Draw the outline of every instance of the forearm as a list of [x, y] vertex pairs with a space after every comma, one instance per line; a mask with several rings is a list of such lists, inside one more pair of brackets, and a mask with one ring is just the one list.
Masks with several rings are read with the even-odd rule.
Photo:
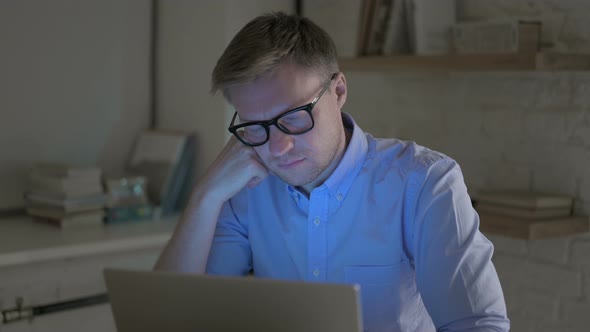
[[491, 314], [487, 316], [475, 316], [455, 321], [440, 327], [436, 331], [447, 332], [471, 332], [475, 331], [480, 332], [508, 332], [510, 329], [510, 321], [504, 316]]
[[154, 268], [153, 269], [191, 273], [204, 274], [206, 270], [207, 262], [222, 202], [215, 202], [211, 200], [207, 200], [206, 194], [195, 192], [183, 214], [171, 238], [161, 254]]
[[223, 205], [247, 186], [252, 187], [259, 183], [268, 176], [268, 172], [254, 150], [250, 147], [245, 146], [233, 136], [220, 154], [197, 184], [187, 207], [169, 242], [163, 251], [156, 264], [154, 269], [203, 274], [205, 273], [217, 225]]

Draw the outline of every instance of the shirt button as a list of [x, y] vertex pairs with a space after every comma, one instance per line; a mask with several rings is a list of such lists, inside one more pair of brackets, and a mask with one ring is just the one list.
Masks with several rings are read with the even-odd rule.
[[337, 196], [336, 197], [338, 201], [341, 201], [343, 199], [343, 195], [341, 194], [337, 194]]
[[316, 277], [318, 277], [320, 275], [320, 271], [318, 269], [314, 269], [313, 271], [313, 275]]
[[315, 226], [319, 226], [321, 222], [319, 218], [315, 218], [313, 222]]

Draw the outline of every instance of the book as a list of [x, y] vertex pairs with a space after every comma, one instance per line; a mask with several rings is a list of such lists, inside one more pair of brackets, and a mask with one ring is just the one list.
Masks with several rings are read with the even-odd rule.
[[77, 211], [65, 211], [62, 209], [47, 206], [37, 205], [31, 205], [26, 207], [26, 211], [28, 215], [42, 218], [57, 219], [72, 218], [78, 216], [84, 216], [90, 214], [95, 214], [100, 212], [104, 215], [104, 209], [102, 208], [97, 209], [95, 208], [85, 210]]
[[547, 193], [523, 191], [511, 190], [500, 190], [496, 191], [480, 191], [477, 195], [477, 201], [479, 205], [481, 202], [500, 205], [511, 207], [516, 207], [532, 209], [553, 208], [564, 208], [571, 209], [573, 206], [573, 197], [565, 195]]
[[29, 215], [33, 215], [46, 217], [58, 219], [77, 213], [87, 212], [92, 211], [103, 209], [103, 207], [76, 207], [72, 208], [68, 207], [63, 207], [32, 203], [30, 202], [26, 205], [25, 210]]
[[505, 216], [528, 220], [537, 220], [567, 217], [571, 215], [572, 211], [569, 207], [547, 208], [532, 208], [514, 207], [483, 202], [478, 202], [475, 207], [478, 212], [488, 214]]
[[376, 55], [383, 54], [383, 47], [384, 47], [387, 29], [389, 25], [389, 21], [391, 12], [391, 7], [393, 4], [393, 0], [376, 0], [372, 9], [372, 16], [367, 48], [365, 54], [370, 55]]
[[386, 55], [401, 54], [406, 54], [410, 53], [410, 49], [408, 27], [408, 23], [406, 17], [406, 0], [391, 0], [390, 11], [389, 17], [386, 29], [385, 31], [384, 42], [382, 49], [382, 54]]
[[48, 196], [30, 192], [25, 194], [25, 198], [29, 206], [33, 206], [49, 208], [53, 208], [60, 211], [69, 212], [82, 211], [103, 208], [107, 202], [107, 196], [103, 194], [95, 194], [95, 195], [66, 199], [59, 199], [49, 196]]
[[376, 0], [363, 0], [362, 3], [360, 22], [358, 29], [359, 30], [358, 34], [357, 53], [359, 56], [367, 55], [368, 47], [372, 29], [372, 24], [374, 9], [376, 5]]
[[539, 220], [527, 220], [503, 216], [487, 214], [480, 214], [480, 230], [485, 233], [489, 233], [498, 234], [511, 237], [529, 239], [542, 239], [581, 233], [590, 231], [590, 221], [588, 216], [571, 216], [558, 218]]
[[542, 22], [536, 21], [510, 20], [492, 20], [494, 21], [470, 22], [464, 22], [453, 25], [451, 36], [453, 52], [459, 54], [469, 54], [478, 53], [482, 54], [505, 53], [534, 53], [540, 51]]
[[167, 200], [161, 206], [161, 208], [163, 215], [173, 214], [183, 210], [187, 203], [192, 193], [195, 176], [194, 170], [196, 162], [196, 139], [194, 135], [188, 135], [186, 138], [185, 144], [176, 168], [172, 171], [170, 185], [168, 189], [168, 194], [171, 199]]
[[105, 214], [104, 210], [96, 210], [83, 213], [80, 213], [69, 215], [59, 218], [32, 215], [34, 221], [44, 223], [58, 227], [63, 228], [67, 228], [76, 226], [103, 225], [104, 223], [104, 218]]
[[450, 53], [450, 36], [451, 28], [456, 22], [456, 13], [455, 0], [438, 0], [434, 1], [428, 0], [406, 0], [406, 15], [408, 24], [408, 28], [410, 47], [414, 54], [422, 55], [441, 54], [446, 54]]
[[37, 196], [41, 196], [55, 200], [68, 200], [82, 198], [90, 196], [98, 195], [103, 193], [103, 191], [96, 188], [79, 189], [67, 191], [55, 191], [35, 188], [33, 189], [29, 189], [26, 193]]
[[100, 178], [90, 178], [76, 177], [72, 178], [64, 177], [55, 177], [37, 173], [30, 173], [28, 179], [29, 189], [33, 191], [62, 193], [64, 196], [71, 195], [76, 196], [102, 192], [103, 190]]
[[89, 166], [71, 165], [63, 163], [51, 162], [36, 162], [29, 172], [43, 176], [63, 178], [76, 178], [97, 179], [99, 182], [102, 173], [101, 168], [94, 166]]

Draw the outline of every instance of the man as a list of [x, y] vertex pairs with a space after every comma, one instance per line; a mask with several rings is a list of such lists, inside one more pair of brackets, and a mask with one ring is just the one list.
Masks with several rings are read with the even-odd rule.
[[370, 331], [507, 331], [509, 327], [501, 286], [491, 260], [494, 246], [478, 231], [479, 219], [471, 204], [459, 166], [448, 157], [412, 143], [393, 139], [377, 139], [363, 132], [348, 114], [340, 112], [348, 96], [345, 75], [339, 71], [334, 43], [324, 31], [307, 19], [279, 12], [255, 18], [236, 35], [218, 61], [212, 75], [213, 91], [220, 90], [236, 110], [229, 129], [234, 135], [194, 189], [191, 200], [169, 243], [156, 265], [156, 269], [227, 275], [253, 274], [260, 277], [360, 284], [365, 328]]

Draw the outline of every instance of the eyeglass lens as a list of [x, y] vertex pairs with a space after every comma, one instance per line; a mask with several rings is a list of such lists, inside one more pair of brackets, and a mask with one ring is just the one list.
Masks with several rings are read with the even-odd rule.
[[[290, 112], [277, 119], [275, 124], [284, 132], [290, 134], [297, 134], [305, 132], [313, 126], [313, 120], [309, 112], [305, 109]], [[257, 144], [265, 142], [268, 134], [267, 130], [264, 126], [256, 124], [240, 127], [236, 133], [249, 144]]]

